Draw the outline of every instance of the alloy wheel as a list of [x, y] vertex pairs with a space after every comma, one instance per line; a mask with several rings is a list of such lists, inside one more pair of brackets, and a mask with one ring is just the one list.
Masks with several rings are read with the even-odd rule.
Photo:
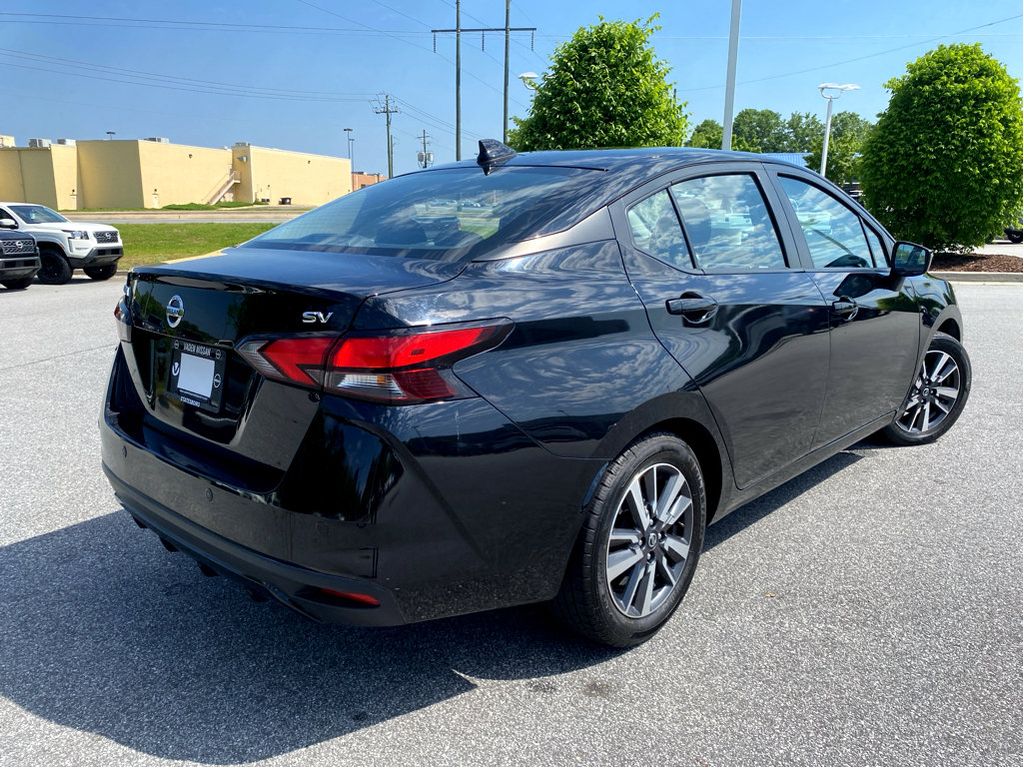
[[676, 466], [665, 463], [658, 463], [639, 470], [632, 478], [619, 503], [608, 537], [606, 563], [606, 581], [613, 603], [620, 612], [631, 618], [642, 618], [656, 611], [670, 596], [679, 582], [690, 553], [690, 541], [693, 524], [694, 506], [686, 478]]
[[903, 413], [895, 422], [903, 430], [912, 434], [921, 434], [936, 429], [945, 420], [956, 404], [961, 392], [961, 372], [956, 360], [946, 352], [938, 349], [932, 349], [927, 352], [914, 382]]

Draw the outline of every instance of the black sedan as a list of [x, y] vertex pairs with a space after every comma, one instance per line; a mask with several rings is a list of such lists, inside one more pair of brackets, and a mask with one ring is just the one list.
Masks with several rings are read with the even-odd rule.
[[926, 274], [931, 254], [921, 246], [896, 242], [872, 216], [829, 182], [804, 169], [751, 154], [675, 149], [517, 153], [495, 142], [482, 142], [479, 159], [409, 174], [343, 197], [217, 256], [133, 271], [115, 313], [120, 339], [101, 419], [103, 466], [118, 498], [140, 526], [154, 530], [167, 548], [192, 555], [205, 573], [235, 576], [256, 599], [270, 597], [317, 620], [389, 625], [546, 600], [569, 625], [593, 640], [622, 647], [644, 641], [674, 613], [694, 576], [706, 525], [873, 432], [907, 446], [935, 440], [954, 424], [967, 401], [972, 375], [951, 286]]

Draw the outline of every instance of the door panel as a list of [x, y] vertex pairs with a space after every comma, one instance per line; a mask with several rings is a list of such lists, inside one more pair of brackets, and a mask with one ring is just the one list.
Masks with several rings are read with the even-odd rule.
[[[696, 382], [710, 405], [731, 456], [736, 483], [741, 488], [805, 455], [810, 449], [825, 396], [829, 352], [828, 311], [818, 288], [806, 273], [785, 268], [713, 273], [674, 267], [643, 251], [629, 231], [627, 215], [630, 206], [657, 190], [650, 187], [626, 201], [613, 215], [628, 275], [645, 306], [655, 335]], [[720, 263], [740, 264], [758, 261], [743, 244], [742, 232], [733, 240], [734, 255], [725, 253], [720, 229], [703, 239], [714, 245]], [[723, 227], [736, 226], [737, 215], [712, 208], [716, 221], [726, 221]], [[759, 178], [757, 170], [744, 164], [733, 171]], [[781, 230], [785, 249], [793, 247], [788, 231]], [[716, 172], [727, 169], [716, 163]], [[763, 253], [763, 240], [756, 246]], [[672, 181], [687, 179], [685, 174]]]
[[803, 260], [811, 269], [810, 274], [830, 308], [831, 346], [827, 397], [814, 445], [821, 446], [897, 409], [905, 398], [916, 365], [921, 322], [915, 298], [908, 291], [906, 280], [891, 277], [881, 239], [865, 216], [809, 174], [772, 171], [783, 205], [792, 209], [795, 233]]

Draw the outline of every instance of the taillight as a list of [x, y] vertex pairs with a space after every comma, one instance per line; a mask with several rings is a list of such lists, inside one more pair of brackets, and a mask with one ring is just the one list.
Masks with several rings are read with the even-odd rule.
[[326, 391], [374, 401], [392, 403], [410, 403], [466, 397], [474, 394], [449, 370], [456, 361], [498, 345], [506, 338], [511, 328], [510, 321], [481, 324], [393, 330], [341, 337], [307, 336], [251, 340], [241, 345], [238, 350], [258, 371], [270, 378], [308, 386], [322, 386]]

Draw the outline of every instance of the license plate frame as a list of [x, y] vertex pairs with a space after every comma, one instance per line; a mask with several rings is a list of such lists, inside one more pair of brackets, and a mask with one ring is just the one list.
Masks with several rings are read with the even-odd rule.
[[168, 393], [184, 404], [215, 414], [220, 411], [224, 388], [227, 358], [226, 351], [216, 346], [176, 339], [173, 342], [168, 384]]

